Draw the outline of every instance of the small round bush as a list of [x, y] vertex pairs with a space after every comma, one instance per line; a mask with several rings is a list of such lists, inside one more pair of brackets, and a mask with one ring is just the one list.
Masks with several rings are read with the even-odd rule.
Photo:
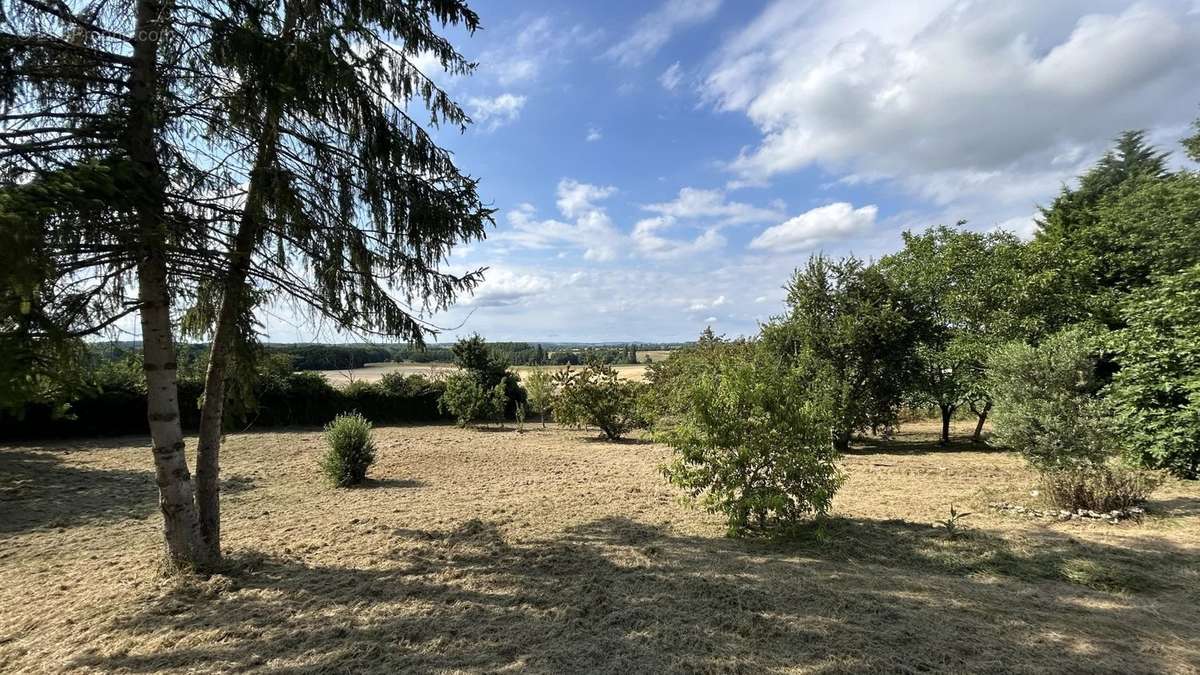
[[375, 446], [371, 436], [372, 424], [362, 415], [357, 412], [339, 415], [325, 427], [325, 437], [329, 447], [321, 458], [320, 467], [322, 472], [331, 483], [339, 487], [359, 484], [364, 480], [369, 466], [373, 463], [375, 455]]

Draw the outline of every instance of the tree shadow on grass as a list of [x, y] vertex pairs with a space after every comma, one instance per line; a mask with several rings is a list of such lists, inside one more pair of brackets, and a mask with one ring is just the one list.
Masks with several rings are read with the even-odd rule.
[[[329, 565], [245, 552], [231, 576], [183, 583], [144, 604], [144, 609], [94, 633], [117, 639], [83, 652], [72, 665], [135, 672], [199, 670], [282, 672], [492, 671], [506, 669], [540, 672], [737, 672], [788, 669], [823, 671], [1076, 671], [1153, 672], [1181, 668], [1179, 639], [1198, 618], [1195, 589], [1185, 588], [1198, 563], [1181, 550], [1136, 551], [1080, 542], [1055, 534], [1029, 551], [982, 531], [952, 541], [933, 528], [895, 521], [832, 520], [803, 540], [786, 544], [676, 535], [660, 527], [622, 518], [602, 518], [546, 540], [510, 543], [495, 525], [473, 519], [447, 531], [394, 529], [391, 546], [360, 566]], [[1097, 575], [1118, 580], [1113, 590], [1098, 590]]]
[[856, 438], [850, 447], [844, 454], [854, 455], [859, 454], [887, 454], [908, 455], [959, 452], [988, 453], [1004, 453], [1008, 450], [983, 443], [974, 443], [967, 437], [952, 437], [949, 444], [941, 445], [937, 438], [907, 435], [888, 439], [872, 436]]
[[[31, 449], [0, 449], [0, 534], [12, 534], [45, 527], [64, 528], [91, 523], [146, 518], [158, 511], [158, 498], [153, 472], [95, 468], [66, 463], [64, 451], [47, 451]], [[254, 478], [247, 476], [231, 475], [222, 478], [221, 489], [223, 494], [235, 494], [254, 488]]]
[[1180, 497], [1164, 499], [1155, 499], [1153, 497], [1144, 504], [1148, 513], [1158, 516], [1179, 517], [1200, 515], [1200, 498], [1190, 497]]
[[625, 445], [629, 446], [644, 445], [654, 445], [653, 439], [642, 437], [623, 437], [616, 439], [610, 439], [602, 435], [589, 435], [581, 439], [588, 443], [612, 445]]

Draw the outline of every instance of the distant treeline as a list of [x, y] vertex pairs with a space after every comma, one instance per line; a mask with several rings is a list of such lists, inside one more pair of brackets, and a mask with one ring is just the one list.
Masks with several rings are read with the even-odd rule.
[[[434, 363], [451, 363], [454, 359], [450, 346], [428, 345], [423, 347], [407, 344], [305, 344], [271, 343], [264, 346], [267, 355], [285, 355], [290, 357], [293, 370], [347, 370], [360, 368], [367, 364], [387, 362]], [[639, 363], [639, 352], [668, 350], [682, 345], [657, 343], [633, 343], [622, 345], [594, 345], [562, 343], [490, 342], [486, 345], [497, 356], [516, 366], [539, 365], [577, 365], [593, 360], [608, 364], [628, 364]], [[91, 350], [102, 360], [118, 360], [140, 352], [140, 344], [134, 342], [94, 343]], [[208, 345], [196, 344], [180, 344], [181, 362], [203, 360]]]
[[[357, 382], [343, 388], [335, 387], [320, 373], [294, 372], [286, 353], [265, 358], [237, 395], [229, 406], [226, 427], [229, 431], [286, 426], [319, 426], [327, 423], [340, 413], [358, 411], [379, 424], [429, 422], [447, 419], [437, 406], [445, 385], [418, 375], [387, 374], [377, 383]], [[1, 440], [83, 436], [104, 436], [146, 433], [146, 387], [137, 353], [129, 352], [125, 357], [95, 363], [86, 374], [86, 386], [68, 403], [30, 402], [18, 412], [0, 410], [0, 436]], [[195, 432], [199, 422], [199, 403], [203, 390], [203, 356], [194, 359], [186, 346], [180, 352], [179, 406], [183, 429]]]

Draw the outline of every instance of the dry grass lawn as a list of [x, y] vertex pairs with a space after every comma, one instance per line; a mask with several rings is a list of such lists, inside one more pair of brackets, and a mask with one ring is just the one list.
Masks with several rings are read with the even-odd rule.
[[[1200, 672], [1200, 484], [1172, 483], [1161, 489], [1142, 523], [1039, 522], [990, 511], [985, 504], [1002, 499], [1032, 503], [1029, 474], [1009, 454], [931, 446], [932, 425], [918, 425], [892, 443], [861, 446], [843, 460], [848, 479], [822, 537], [786, 544], [726, 539], [720, 519], [682, 503], [657, 470], [669, 451], [653, 443], [602, 443], [582, 432], [534, 428], [524, 433], [431, 426], [378, 429], [379, 459], [368, 487], [340, 491], [321, 485], [315, 467], [321, 439], [314, 429], [231, 436], [224, 455], [224, 533], [231, 570], [208, 579], [158, 576], [159, 525], [146, 440], [137, 438], [0, 447], [0, 672], [579, 672], [838, 672], [919, 671], [1177, 673]], [[930, 523], [946, 516], [951, 502], [970, 511], [964, 535], [953, 541]]]

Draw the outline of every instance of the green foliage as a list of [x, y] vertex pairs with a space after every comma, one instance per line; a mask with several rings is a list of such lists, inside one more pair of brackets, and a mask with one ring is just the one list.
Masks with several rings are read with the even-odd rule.
[[1186, 171], [1170, 174], [1165, 170], [1164, 154], [1146, 145], [1141, 132], [1130, 132], [1119, 138], [1117, 147], [1080, 178], [1079, 189], [1065, 189], [1049, 209], [1043, 209], [1042, 228], [1034, 245], [1059, 272], [1061, 291], [1071, 301], [1058, 305], [1065, 310], [1063, 321], [1093, 320], [1114, 328], [1122, 326], [1119, 308], [1126, 293], [1153, 284], [1156, 277], [1177, 273], [1200, 262], [1200, 175]]
[[633, 429], [646, 427], [646, 423], [639, 409], [639, 396], [643, 388], [639, 383], [620, 380], [617, 371], [607, 364], [591, 363], [579, 372], [568, 367], [553, 377], [558, 390], [558, 396], [555, 405], [555, 416], [557, 421], [572, 427], [598, 427], [608, 440], [617, 440]]
[[1121, 315], [1126, 327], [1108, 334], [1105, 343], [1118, 367], [1107, 393], [1127, 445], [1129, 459], [1150, 467], [1165, 469], [1182, 478], [1200, 478], [1200, 268], [1199, 264], [1181, 273], [1161, 279], [1157, 285], [1134, 293], [1123, 306]]
[[375, 460], [375, 446], [371, 436], [372, 424], [363, 416], [356, 412], [338, 416], [325, 427], [325, 438], [329, 447], [322, 456], [320, 462], [320, 470], [330, 483], [339, 487], [345, 487], [362, 483], [369, 467]]
[[1042, 334], [1042, 320], [1049, 282], [1030, 258], [1029, 251], [1014, 235], [1005, 232], [983, 233], [941, 226], [917, 234], [905, 232], [903, 250], [883, 258], [879, 264], [886, 276], [912, 304], [911, 319], [917, 326], [916, 366], [904, 390], [912, 405], [939, 407], [943, 417], [943, 442], [948, 442], [948, 420], [959, 407], [967, 404], [983, 418], [993, 403], [982, 378], [987, 354], [1002, 342]]
[[1041, 475], [1041, 489], [1047, 501], [1060, 508], [1075, 511], [1080, 509], [1104, 513], [1127, 509], [1145, 502], [1153, 491], [1163, 483], [1163, 476], [1156, 472], [1135, 469], [1114, 463], [1061, 468], [1044, 471]]
[[716, 358], [703, 369], [674, 380], [677, 414], [673, 424], [655, 434], [675, 450], [675, 458], [664, 470], [669, 481], [701, 499], [709, 511], [726, 515], [731, 535], [757, 529], [784, 535], [808, 517], [826, 513], [842, 479], [834, 463], [837, 455], [829, 435], [833, 420], [829, 395], [837, 383], [812, 381], [804, 368], [782, 366], [769, 352], [738, 349], [708, 352]]
[[763, 342], [785, 363], [807, 367], [810, 379], [830, 378], [833, 383], [832, 398], [835, 444], [845, 450], [853, 433], [870, 429], [887, 433], [898, 419], [905, 388], [914, 367], [914, 352], [919, 327], [913, 320], [915, 313], [909, 298], [897, 292], [876, 266], [868, 266], [853, 257], [834, 261], [819, 255], [811, 257], [805, 268], [797, 270], [787, 288], [790, 313], [763, 328]]
[[[507, 381], [502, 381], [494, 386], [488, 393], [485, 411], [488, 417], [494, 420], [502, 427], [504, 426], [506, 411], [509, 400], [507, 394]], [[517, 408], [523, 408], [522, 403], [516, 403]]]
[[937, 522], [937, 525], [945, 529], [948, 538], [952, 540], [956, 539], [961, 533], [962, 527], [959, 522], [973, 514], [969, 512], [964, 512], [958, 511], [954, 504], [951, 503], [948, 517], [942, 520]]
[[[253, 408], [231, 414], [227, 423], [234, 429], [324, 425], [340, 413], [354, 409], [379, 423], [404, 423], [445, 420], [438, 406], [444, 384], [418, 375], [399, 378], [388, 383], [359, 383], [340, 389], [333, 386], [319, 373], [294, 373], [285, 365], [286, 359], [271, 357], [259, 363], [259, 370], [249, 383], [255, 404]], [[84, 383], [80, 392], [65, 403], [28, 403], [17, 413], [0, 413], [0, 438], [11, 439], [129, 434], [144, 432], [146, 421], [146, 387], [138, 354], [129, 354], [113, 360], [104, 360], [87, 368], [81, 373]], [[179, 386], [181, 420], [183, 428], [193, 430], [197, 428], [203, 381], [181, 378]]]
[[448, 376], [445, 381], [445, 389], [439, 402], [439, 409], [452, 415], [460, 426], [466, 426], [476, 421], [491, 418], [493, 390], [486, 389], [477, 374], [469, 372], [460, 372]]
[[471, 337], [459, 340], [452, 349], [454, 356], [454, 363], [465, 371], [474, 375], [482, 387], [489, 392], [499, 385], [503, 386], [505, 398], [504, 407], [497, 413], [493, 413], [490, 408], [483, 416], [488, 418], [511, 413], [507, 406], [525, 403], [525, 390], [520, 386], [518, 375], [509, 370], [509, 362], [497, 353], [477, 333]]
[[551, 374], [543, 369], [537, 369], [527, 375], [524, 379], [524, 386], [529, 409], [537, 413], [544, 428], [546, 414], [551, 411], [554, 397], [554, 386]]
[[1071, 328], [1052, 335], [1037, 347], [1013, 342], [996, 350], [988, 361], [988, 385], [997, 404], [994, 416], [995, 437], [998, 442], [1020, 453], [1039, 470], [1048, 470], [1100, 466], [1119, 452], [1119, 439], [1110, 408], [1097, 394], [1100, 386], [1096, 378], [1093, 340], [1084, 328]]

